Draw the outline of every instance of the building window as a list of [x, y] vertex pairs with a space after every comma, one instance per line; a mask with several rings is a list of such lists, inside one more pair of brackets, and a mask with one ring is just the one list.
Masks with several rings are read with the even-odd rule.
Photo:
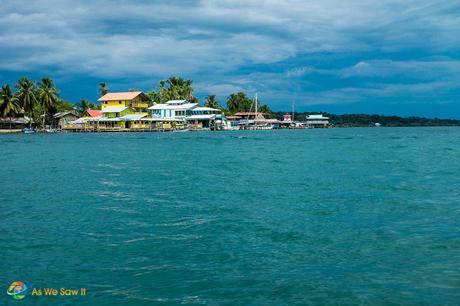
[[120, 99], [119, 104], [122, 104], [122, 101]]

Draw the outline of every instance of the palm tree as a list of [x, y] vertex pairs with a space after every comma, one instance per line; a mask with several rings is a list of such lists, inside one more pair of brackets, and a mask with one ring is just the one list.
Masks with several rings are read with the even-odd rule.
[[268, 105], [264, 104], [260, 106], [258, 110], [259, 112], [265, 114], [267, 118], [271, 118], [273, 117], [273, 113], [271, 109], [270, 109]]
[[55, 106], [58, 100], [58, 96], [59, 90], [55, 86], [53, 81], [49, 78], [46, 77], [41, 79], [38, 88], [38, 98], [41, 105], [43, 109], [43, 119], [42, 126], [44, 127], [45, 123], [46, 113], [48, 111]]
[[80, 101], [76, 106], [76, 108], [80, 115], [81, 115], [87, 110], [93, 108], [90, 106], [95, 106], [90, 101], [86, 100], [80, 100]]
[[33, 109], [37, 103], [37, 99], [35, 93], [35, 83], [26, 77], [22, 77], [18, 82], [17, 86], [16, 84], [17, 91], [16, 95], [20, 105], [29, 116], [29, 126], [30, 128], [32, 123]]
[[11, 87], [7, 84], [2, 86], [0, 94], [0, 117], [9, 117], [9, 128], [11, 129], [12, 122], [12, 117], [20, 113], [20, 108], [18, 102], [16, 98], [12, 93]]
[[148, 94], [152, 102], [157, 103], [164, 103], [171, 100], [185, 99], [189, 101], [196, 101], [197, 99], [193, 96], [193, 92], [192, 81], [184, 79], [180, 77], [173, 76], [165, 80], [161, 80], [156, 87], [159, 89], [157, 90], [151, 90]]
[[216, 96], [217, 95], [209, 95], [206, 97], [205, 104], [203, 104], [207, 107], [220, 109], [221, 108], [219, 104], [219, 102]]
[[233, 114], [234, 113], [239, 111], [246, 112], [251, 110], [252, 101], [248, 98], [244, 92], [239, 92], [236, 94], [230, 94], [228, 98], [227, 99], [227, 107], [229, 112]]
[[227, 99], [227, 108], [230, 113], [233, 114], [238, 110], [239, 101], [238, 100], [238, 96], [235, 94], [230, 94]]
[[103, 96], [108, 93], [108, 89], [107, 84], [106, 82], [102, 82], [99, 84], [99, 88], [98, 90], [101, 96]]

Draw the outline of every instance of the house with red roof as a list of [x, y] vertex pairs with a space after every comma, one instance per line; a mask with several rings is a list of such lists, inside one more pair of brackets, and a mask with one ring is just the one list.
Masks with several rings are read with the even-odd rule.
[[98, 118], [102, 117], [102, 111], [100, 110], [87, 110], [83, 113], [83, 117]]

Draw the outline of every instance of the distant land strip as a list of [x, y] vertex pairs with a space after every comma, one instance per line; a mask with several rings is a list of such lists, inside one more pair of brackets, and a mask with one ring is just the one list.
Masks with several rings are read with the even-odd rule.
[[[366, 127], [378, 125], [385, 127], [396, 127], [419, 126], [460, 126], [460, 120], [452, 119], [429, 118], [412, 116], [408, 117], [392, 116], [388, 116], [373, 114], [344, 114], [340, 115], [324, 112], [295, 112], [294, 117], [295, 121], [306, 121], [306, 116], [308, 115], [320, 113], [330, 118], [330, 122], [337, 127]], [[281, 120], [286, 112], [277, 111], [279, 112], [274, 112], [275, 117]]]

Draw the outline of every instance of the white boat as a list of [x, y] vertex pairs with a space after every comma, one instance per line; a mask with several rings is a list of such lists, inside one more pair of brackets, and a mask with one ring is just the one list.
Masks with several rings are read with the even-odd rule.
[[34, 129], [30, 128], [25, 128], [21, 131], [25, 134], [30, 134], [38, 132]]

